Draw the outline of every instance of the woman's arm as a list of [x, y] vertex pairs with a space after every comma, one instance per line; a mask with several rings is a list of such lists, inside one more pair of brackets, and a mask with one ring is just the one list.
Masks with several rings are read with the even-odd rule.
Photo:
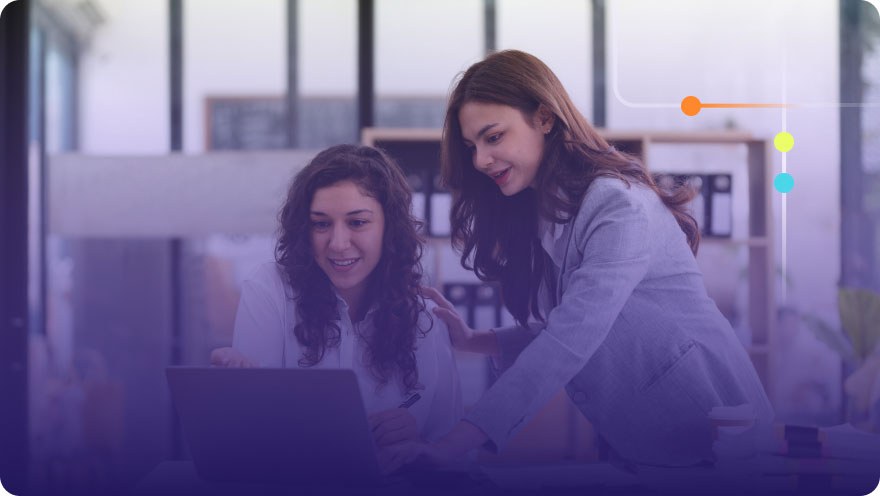
[[462, 457], [470, 451], [483, 445], [488, 439], [488, 435], [475, 425], [467, 421], [463, 420], [457, 423], [447, 434], [433, 444], [443, 459], [457, 459]]
[[491, 329], [484, 331], [478, 331], [474, 330], [472, 335], [466, 348], [466, 351], [487, 355], [497, 359], [500, 354], [499, 342], [495, 331]]
[[559, 304], [546, 316], [546, 326], [519, 355], [516, 360], [469, 411], [464, 418], [488, 435], [490, 442], [486, 447], [500, 450], [554, 394], [580, 372], [604, 340], [632, 292], [647, 272], [651, 259], [651, 227], [648, 221], [649, 217], [634, 185], [630, 191], [620, 180], [595, 180], [572, 226], [572, 235], [568, 247], [568, 264], [575, 264], [568, 273]]
[[265, 367], [281, 367], [284, 330], [284, 287], [274, 263], [262, 265], [243, 282], [241, 297], [235, 319], [232, 347], [250, 360], [254, 366]]
[[212, 350], [210, 357], [210, 364], [213, 366], [229, 368], [250, 368], [256, 366], [245, 355], [231, 347], [224, 347]]

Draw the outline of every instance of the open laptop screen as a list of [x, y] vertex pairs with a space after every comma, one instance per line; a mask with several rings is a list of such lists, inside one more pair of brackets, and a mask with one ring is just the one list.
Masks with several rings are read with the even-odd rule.
[[321, 483], [367, 484], [380, 481], [375, 448], [355, 375], [352, 370], [169, 367], [166, 371], [172, 395], [197, 472], [203, 479], [220, 482], [306, 484]]

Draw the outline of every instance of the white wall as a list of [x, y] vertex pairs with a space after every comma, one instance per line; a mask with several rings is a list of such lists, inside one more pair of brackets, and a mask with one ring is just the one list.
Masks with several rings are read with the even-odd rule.
[[355, 96], [357, 89], [357, 4], [349, 0], [308, 0], [299, 2], [298, 43], [299, 70], [298, 81], [300, 94], [306, 96]]
[[188, 0], [184, 3], [184, 150], [188, 153], [198, 153], [205, 150], [206, 96], [283, 96], [286, 92], [286, 2], [282, 0], [263, 0], [245, 3], [237, 0]]
[[376, 91], [378, 96], [445, 96], [455, 75], [464, 70], [472, 63], [480, 59], [483, 52], [483, 0], [448, 0], [444, 1], [378, 0], [376, 4], [375, 46], [376, 50]]
[[82, 54], [81, 62], [80, 111], [80, 144], [82, 152], [100, 154], [160, 154], [169, 151], [168, 2], [135, 0], [105, 0], [99, 3], [106, 22], [96, 30], [89, 50]]
[[588, 119], [592, 121], [592, 18], [590, 1], [554, 0], [545, 0], [539, 3], [529, 0], [498, 0], [496, 9], [498, 49], [517, 49], [529, 52], [540, 58], [552, 69], [569, 93], [575, 105]]

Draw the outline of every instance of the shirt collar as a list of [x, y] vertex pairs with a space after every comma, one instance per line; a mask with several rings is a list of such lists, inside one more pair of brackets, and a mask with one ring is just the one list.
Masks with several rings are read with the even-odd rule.
[[[542, 248], [549, 254], [558, 268], [562, 268], [565, 249], [565, 243], [561, 239], [572, 227], [573, 222], [565, 212], [557, 211], [557, 217], [565, 219], [569, 218], [568, 222], [562, 223], [558, 223], [546, 219], [539, 214], [538, 234], [540, 238]], [[560, 195], [568, 197], [561, 188], [558, 190]]]
[[[338, 309], [340, 316], [348, 314], [349, 306], [347, 302], [341, 296], [335, 287], [331, 283], [331, 287], [337, 299]], [[365, 315], [364, 320], [365, 322], [376, 310], [377, 312], [379, 306], [378, 302], [374, 300], [371, 305], [368, 309]]]
[[561, 258], [565, 248], [559, 243], [566, 229], [570, 223], [562, 224], [542, 219], [539, 220], [539, 232], [542, 249], [548, 253], [557, 265], [561, 267], [562, 262]]

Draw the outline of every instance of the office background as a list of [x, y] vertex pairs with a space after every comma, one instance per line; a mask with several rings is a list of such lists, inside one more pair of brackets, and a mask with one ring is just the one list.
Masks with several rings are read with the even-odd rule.
[[[26, 161], [4, 160], [3, 169], [27, 171], [27, 197], [16, 212], [28, 220], [26, 241], [2, 232], [3, 239], [26, 246], [26, 257], [3, 262], [28, 266], [26, 285], [4, 277], [3, 295], [27, 292], [26, 311], [7, 305], [7, 315], [25, 315], [26, 326], [4, 325], [0, 343], [21, 367], [7, 374], [11, 381], [26, 377], [27, 397], [15, 397], [27, 420], [27, 471], [54, 485], [134, 481], [164, 459], [186, 456], [162, 372], [171, 364], [205, 365], [211, 348], [229, 345], [240, 283], [253, 266], [272, 257], [275, 213], [289, 179], [318, 149], [337, 142], [359, 142], [366, 127], [429, 130], [441, 127], [446, 95], [455, 76], [492, 49], [519, 48], [541, 57], [560, 77], [579, 109], [597, 126], [617, 133], [737, 133], [770, 142], [783, 128], [795, 137], [795, 148], [785, 157], [796, 188], [785, 197], [774, 191], [767, 205], [775, 221], [771, 227], [773, 316], [768, 391], [782, 420], [824, 425], [845, 421], [853, 410], [842, 386], [853, 365], [843, 362], [820, 329], [839, 331], [839, 287], [879, 288], [876, 227], [880, 208], [880, 18], [869, 2], [852, 0], [791, 1], [605, 0], [372, 0], [46, 0], [30, 2]], [[730, 243], [706, 241], [700, 254], [707, 287], [745, 345], [752, 344], [748, 318], [748, 242], [748, 206], [746, 150], [739, 145], [652, 145], [646, 160], [656, 172], [731, 175]], [[424, 266], [430, 283], [451, 285], [481, 323], [508, 319], [494, 311], [495, 297], [462, 268], [441, 235], [431, 239]], [[577, 425], [570, 436], [540, 444], [541, 432], [522, 442], [521, 456], [590, 457], [589, 426]], [[717, 109], [686, 118], [677, 105], [688, 94], [709, 102], [785, 102], [802, 105], [792, 109]], [[481, 361], [463, 355], [460, 361], [467, 403], [491, 381]], [[766, 168], [781, 171], [782, 155], [770, 147]], [[570, 415], [564, 405], [546, 414], [548, 423]], [[22, 199], [7, 181], [3, 198]]]

